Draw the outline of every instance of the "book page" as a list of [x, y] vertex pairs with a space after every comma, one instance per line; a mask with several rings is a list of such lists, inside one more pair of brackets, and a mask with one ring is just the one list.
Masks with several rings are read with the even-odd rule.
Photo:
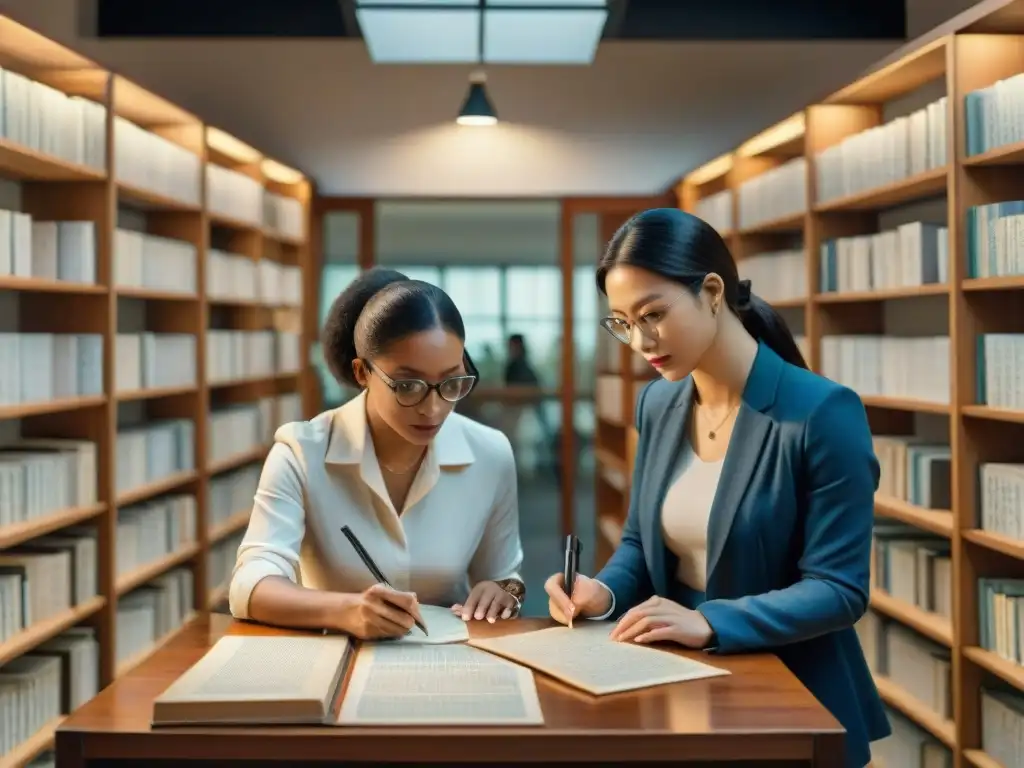
[[469, 640], [470, 645], [511, 659], [590, 693], [600, 695], [672, 683], [730, 674], [730, 672], [661, 650], [632, 643], [612, 641], [609, 636], [615, 622], [578, 622], [575, 628], [557, 627], [494, 638]]
[[543, 725], [543, 717], [531, 670], [463, 644], [446, 645], [375, 643], [363, 645], [357, 656], [338, 718], [338, 724], [355, 726], [384, 725], [392, 726]]
[[454, 615], [449, 608], [430, 605], [420, 605], [420, 612], [429, 634], [425, 635], [418, 627], [414, 626], [406, 635], [391, 641], [398, 644], [441, 644], [465, 642], [470, 638], [467, 624], [459, 617]]

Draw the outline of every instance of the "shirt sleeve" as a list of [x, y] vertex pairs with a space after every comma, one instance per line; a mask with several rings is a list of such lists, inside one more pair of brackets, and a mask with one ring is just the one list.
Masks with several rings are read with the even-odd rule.
[[498, 462], [497, 490], [482, 539], [470, 562], [468, 573], [471, 587], [482, 581], [499, 581], [507, 579], [523, 580], [520, 572], [524, 556], [520, 537], [518, 503], [518, 481], [514, 456], [508, 439], [502, 434], [502, 448]]
[[305, 531], [304, 488], [303, 471], [291, 447], [277, 442], [270, 450], [261, 474], [248, 527], [238, 551], [229, 589], [229, 609], [236, 619], [248, 619], [251, 594], [260, 581], [269, 576], [285, 577], [297, 585], [300, 581], [300, 550]]
[[610, 606], [608, 610], [600, 616], [588, 617], [590, 620], [594, 620], [596, 621], [609, 619], [615, 612], [616, 606], [615, 593], [601, 581], [596, 580], [598, 584], [608, 592], [610, 596]]

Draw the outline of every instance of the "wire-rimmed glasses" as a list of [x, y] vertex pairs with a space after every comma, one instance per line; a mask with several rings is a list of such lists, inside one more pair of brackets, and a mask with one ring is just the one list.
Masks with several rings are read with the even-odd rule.
[[421, 379], [395, 379], [383, 372], [374, 364], [364, 361], [371, 370], [391, 389], [399, 405], [406, 407], [412, 407], [421, 404], [433, 390], [444, 400], [451, 403], [455, 403], [469, 395], [475, 386], [478, 378], [474, 375], [462, 375], [449, 377], [437, 383], [433, 384]]

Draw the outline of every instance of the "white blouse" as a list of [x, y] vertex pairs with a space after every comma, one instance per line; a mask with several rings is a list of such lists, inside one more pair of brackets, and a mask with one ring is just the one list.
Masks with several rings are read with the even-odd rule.
[[677, 576], [680, 582], [697, 591], [703, 592], [706, 588], [707, 532], [712, 507], [719, 484], [724, 460], [705, 462], [696, 455], [688, 439], [684, 445], [675, 476], [666, 493], [662, 508], [661, 523], [664, 540], [667, 547], [678, 559]]
[[360, 593], [375, 582], [340, 529], [347, 524], [395, 588], [415, 592], [421, 603], [447, 607], [466, 598], [472, 586], [480, 581], [518, 578], [523, 559], [519, 528], [516, 470], [511, 445], [504, 434], [453, 412], [432, 441], [399, 515], [390, 500], [374, 450], [365, 412], [365, 393], [309, 421], [280, 426], [262, 472], [249, 525], [238, 552], [229, 592], [230, 611], [238, 619], [248, 618], [251, 592], [266, 576], [281, 576], [309, 588]]

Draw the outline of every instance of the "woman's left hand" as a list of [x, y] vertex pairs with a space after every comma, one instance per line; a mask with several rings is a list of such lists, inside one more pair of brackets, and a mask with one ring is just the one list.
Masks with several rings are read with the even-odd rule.
[[516, 599], [496, 583], [491, 581], [481, 581], [474, 586], [464, 604], [454, 604], [451, 609], [454, 614], [459, 616], [465, 621], [472, 619], [481, 620], [485, 619], [493, 624], [498, 619], [510, 619], [518, 608]]
[[612, 640], [648, 643], [667, 641], [674, 642], [689, 648], [706, 648], [713, 636], [713, 630], [701, 613], [686, 608], [672, 601], [659, 597], [653, 597], [628, 611], [622, 616], [610, 635]]

